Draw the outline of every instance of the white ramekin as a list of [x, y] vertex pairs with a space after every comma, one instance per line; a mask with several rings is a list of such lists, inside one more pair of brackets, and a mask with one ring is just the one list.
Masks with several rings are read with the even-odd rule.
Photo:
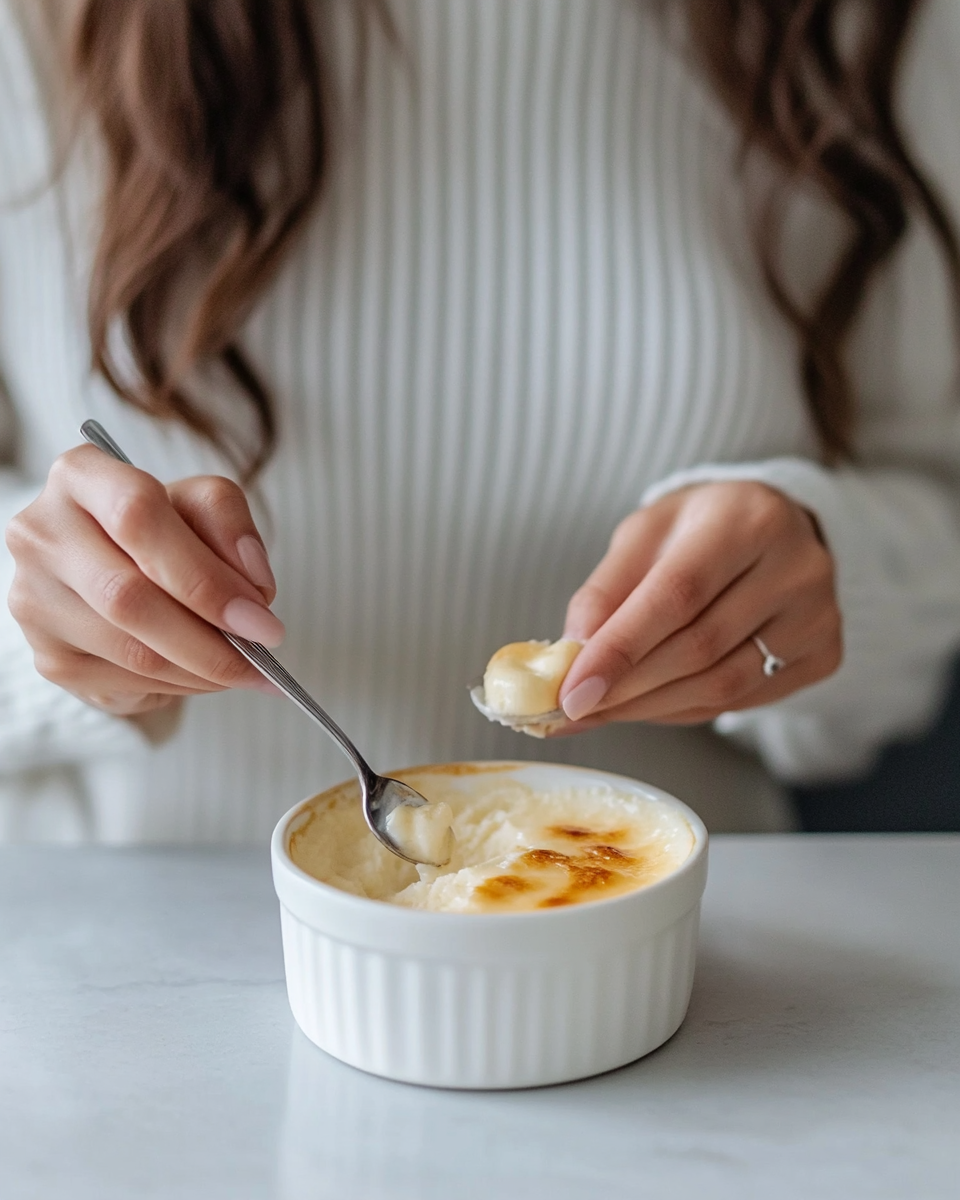
[[[707, 833], [696, 813], [657, 788], [605, 772], [552, 764], [502, 763], [502, 774], [540, 789], [605, 784], [678, 807], [694, 831], [694, 849], [677, 872], [651, 886], [616, 898], [542, 912], [506, 914], [459, 914], [416, 911], [351, 895], [319, 882], [297, 868], [288, 855], [288, 838], [308, 800], [282, 817], [272, 837], [273, 878], [280, 903], [287, 990], [294, 1018], [308, 1038], [332, 1056], [373, 1074], [407, 1082], [453, 1088], [516, 1088], [569, 1081], [616, 1068], [653, 1051], [675, 1032], [685, 1016], [694, 974], [700, 902], [707, 877]], [[463, 776], [464, 764], [450, 764], [450, 775]], [[481, 764], [487, 779], [492, 764]]]

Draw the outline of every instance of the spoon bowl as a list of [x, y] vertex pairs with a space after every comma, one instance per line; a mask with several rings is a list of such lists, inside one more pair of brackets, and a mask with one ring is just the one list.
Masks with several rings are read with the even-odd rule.
[[569, 722], [562, 708], [539, 714], [518, 715], [504, 714], [487, 706], [482, 678], [471, 683], [468, 688], [471, 700], [477, 709], [489, 720], [534, 737], [544, 738], [556, 732]]

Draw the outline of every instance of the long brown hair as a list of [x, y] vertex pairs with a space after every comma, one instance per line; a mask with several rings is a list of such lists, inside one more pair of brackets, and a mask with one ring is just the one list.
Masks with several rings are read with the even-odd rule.
[[[238, 343], [240, 327], [320, 196], [329, 161], [323, 64], [317, 26], [320, 0], [81, 0], [72, 40], [72, 61], [83, 109], [98, 125], [106, 155], [102, 224], [88, 304], [94, 364], [124, 399], [157, 417], [177, 419], [229, 451], [249, 477], [266, 461], [277, 435], [269, 390]], [[872, 279], [900, 241], [914, 213], [928, 222], [943, 249], [956, 295], [960, 296], [960, 253], [947, 213], [904, 142], [894, 111], [897, 77], [911, 22], [923, 0], [893, 0], [879, 5], [850, 0], [673, 0], [685, 18], [692, 52], [742, 131], [745, 152], [761, 152], [777, 167], [751, 219], [757, 251], [771, 297], [797, 333], [802, 383], [826, 460], [850, 455], [855, 429], [855, 392], [845, 364], [845, 346]], [[800, 180], [814, 184], [847, 219], [847, 238], [818, 293], [804, 303], [793, 295], [781, 265], [785, 206]], [[257, 415], [257, 433], [250, 448], [228, 444], [228, 432], [204, 408], [194, 391], [197, 372], [217, 364], [226, 371]], [[117, 329], [133, 362], [133, 376], [118, 364]]]

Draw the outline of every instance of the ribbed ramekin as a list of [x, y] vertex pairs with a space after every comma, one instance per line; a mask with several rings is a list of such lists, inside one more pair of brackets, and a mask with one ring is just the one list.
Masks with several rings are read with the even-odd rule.
[[[355, 896], [318, 882], [295, 866], [288, 853], [289, 836], [309, 800], [290, 810], [278, 823], [272, 839], [273, 877], [280, 904], [287, 989], [293, 1016], [308, 1038], [332, 1056], [373, 1074], [412, 1083], [455, 1088], [518, 1088], [570, 1081], [615, 1068], [653, 1051], [677, 1030], [686, 1012], [694, 973], [700, 903], [707, 876], [707, 833], [696, 813], [657, 788], [605, 772], [551, 764], [504, 763], [495, 775], [483, 764], [485, 779], [513, 778], [538, 789], [605, 784], [679, 808], [694, 833], [694, 849], [680, 869], [652, 886], [616, 898], [540, 912], [505, 914], [462, 914], [416, 911]], [[451, 774], [462, 775], [463, 764], [451, 764]]]

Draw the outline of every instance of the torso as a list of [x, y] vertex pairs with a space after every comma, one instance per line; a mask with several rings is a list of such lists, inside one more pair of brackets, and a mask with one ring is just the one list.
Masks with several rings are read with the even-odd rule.
[[[649, 484], [681, 465], [816, 452], [796, 376], [793, 343], [751, 276], [738, 213], [734, 131], [647, 11], [624, 0], [391, 0], [413, 71], [379, 35], [372, 41], [365, 106], [348, 138], [322, 208], [249, 326], [246, 344], [276, 391], [282, 432], [278, 452], [262, 480], [272, 557], [281, 587], [276, 607], [291, 633], [281, 655], [382, 769], [435, 759], [545, 757], [545, 747], [482, 722], [464, 689], [502, 642], [559, 635], [566, 601], [602, 553], [611, 532]], [[51, 457], [75, 442], [83, 415], [99, 417], [141, 465], [168, 479], [210, 468], [216, 460], [180, 432], [162, 436], [86, 376], [81, 275], [70, 263], [55, 201], [51, 196], [22, 213], [0, 216], [1, 357], [22, 417], [26, 467], [40, 479]], [[191, 701], [176, 740], [130, 764], [128, 836], [179, 840], [259, 838], [288, 805], [350, 773], [339, 753], [293, 709], [252, 694]], [[657, 734], [628, 727], [548, 745], [546, 757], [645, 772]]]

